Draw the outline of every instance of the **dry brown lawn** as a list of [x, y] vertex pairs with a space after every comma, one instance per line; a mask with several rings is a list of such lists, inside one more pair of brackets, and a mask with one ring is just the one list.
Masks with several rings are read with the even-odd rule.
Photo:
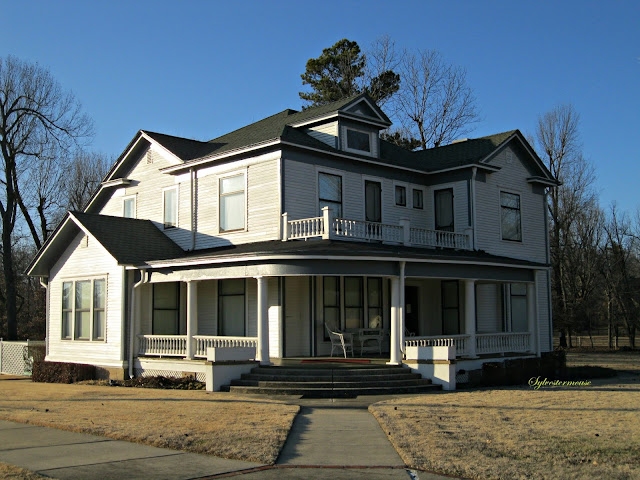
[[179, 450], [216, 455], [222, 457], [270, 464], [274, 463], [285, 441], [299, 407], [274, 401], [201, 391], [165, 390], [135, 388], [35, 383], [25, 380], [0, 381], [0, 419], [58, 428], [72, 431], [106, 436], [112, 438]]
[[44, 477], [28, 470], [23, 469], [15, 466], [0, 462], [0, 479], [5, 480], [52, 480], [51, 477]]
[[[416, 468], [479, 479], [591, 479], [596, 478], [619, 479], [640, 479], [640, 377], [638, 373], [606, 380], [593, 380], [589, 387], [557, 387], [535, 390], [527, 387], [473, 390], [397, 399], [372, 405], [370, 409], [406, 463]], [[640, 355], [625, 358], [626, 370], [639, 370]], [[599, 363], [582, 358], [574, 364], [595, 365]], [[622, 362], [611, 357], [610, 362]]]

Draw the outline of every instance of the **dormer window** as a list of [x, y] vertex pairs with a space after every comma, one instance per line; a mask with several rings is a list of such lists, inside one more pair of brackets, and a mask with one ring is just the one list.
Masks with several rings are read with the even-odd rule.
[[368, 132], [351, 128], [347, 128], [346, 131], [346, 150], [356, 152], [366, 153], [368, 154], [372, 152], [371, 145], [371, 136], [370, 132]]

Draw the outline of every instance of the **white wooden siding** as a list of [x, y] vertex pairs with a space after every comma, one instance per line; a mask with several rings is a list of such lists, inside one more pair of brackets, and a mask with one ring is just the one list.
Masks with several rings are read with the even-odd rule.
[[[116, 260], [94, 239], [90, 238], [86, 247], [80, 246], [85, 233], [79, 233], [51, 269], [49, 281], [49, 325], [48, 336], [49, 348], [47, 360], [54, 361], [88, 363], [105, 366], [122, 366], [121, 357], [121, 348], [122, 344], [121, 331], [123, 323], [121, 301], [123, 276], [122, 267], [118, 266]], [[89, 279], [106, 278], [106, 320], [104, 341], [68, 340], [61, 340], [62, 308], [62, 282]]]
[[237, 244], [279, 239], [281, 218], [280, 205], [279, 164], [278, 158], [249, 165], [243, 170], [247, 176], [246, 182], [247, 188], [245, 195], [247, 206], [247, 231], [224, 233], [219, 232], [218, 188], [219, 178], [227, 172], [238, 171], [237, 165], [231, 163], [225, 172], [209, 175], [199, 176], [197, 186], [198, 197], [197, 204], [197, 222], [196, 249], [208, 248], [232, 244]]
[[[476, 191], [477, 233], [478, 249], [486, 251], [491, 254], [546, 263], [544, 200], [544, 195], [533, 193], [532, 186], [525, 181], [531, 175], [515, 152], [507, 148], [496, 157], [491, 163], [501, 167], [500, 171], [488, 174], [486, 182], [476, 182]], [[506, 191], [520, 195], [522, 228], [522, 242], [502, 240], [501, 227], [500, 191]], [[507, 161], [507, 150], [512, 152], [512, 161]]]
[[334, 121], [309, 128], [306, 132], [308, 134], [314, 138], [335, 148], [338, 148], [338, 122]]
[[501, 293], [502, 285], [493, 283], [491, 284], [476, 284], [476, 303], [477, 333], [493, 333], [502, 331], [502, 297]]

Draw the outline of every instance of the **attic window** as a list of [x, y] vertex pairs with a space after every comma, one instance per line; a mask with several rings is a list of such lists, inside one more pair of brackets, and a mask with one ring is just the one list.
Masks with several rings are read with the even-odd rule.
[[371, 137], [369, 133], [363, 131], [347, 128], [347, 149], [350, 150], [371, 153]]

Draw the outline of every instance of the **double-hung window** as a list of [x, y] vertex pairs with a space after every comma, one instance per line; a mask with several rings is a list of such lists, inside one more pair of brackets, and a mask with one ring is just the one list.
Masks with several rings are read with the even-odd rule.
[[177, 335], [180, 333], [179, 328], [180, 287], [178, 282], [153, 283], [153, 306], [152, 329], [152, 334], [157, 335]]
[[238, 279], [230, 279], [220, 280], [218, 284], [219, 292], [219, 303], [218, 307], [219, 325], [219, 335], [224, 336], [245, 336], [245, 279], [240, 278]]
[[62, 283], [62, 315], [61, 338], [69, 340], [104, 340], [106, 325], [106, 282], [104, 278], [86, 280], [66, 281]]
[[501, 223], [502, 239], [512, 241], [522, 241], [520, 195], [502, 191], [500, 193], [501, 217]]
[[241, 230], [245, 230], [245, 209], [246, 205], [245, 198], [245, 174], [242, 173], [234, 175], [220, 178], [219, 183], [219, 218], [220, 232], [227, 232]]
[[406, 195], [406, 186], [396, 185], [395, 188], [395, 202], [397, 206], [406, 206], [407, 204]]
[[322, 208], [329, 207], [333, 212], [333, 217], [342, 218], [342, 176], [320, 172], [318, 175], [318, 184], [319, 200], [320, 216], [322, 213]]
[[130, 197], [125, 197], [123, 200], [123, 218], [136, 218], [136, 199], [135, 195]]
[[511, 327], [511, 332], [525, 332], [528, 330], [527, 313], [527, 285], [519, 283], [509, 284], [510, 298], [510, 305]]
[[163, 221], [165, 229], [177, 227], [178, 209], [178, 187], [172, 187], [167, 189], [163, 190]]
[[436, 190], [434, 193], [435, 215], [435, 229], [441, 231], [454, 232], [453, 189], [449, 188], [450, 189]]
[[424, 194], [423, 190], [414, 188], [413, 191], [413, 208], [416, 209], [423, 209], [424, 207]]

